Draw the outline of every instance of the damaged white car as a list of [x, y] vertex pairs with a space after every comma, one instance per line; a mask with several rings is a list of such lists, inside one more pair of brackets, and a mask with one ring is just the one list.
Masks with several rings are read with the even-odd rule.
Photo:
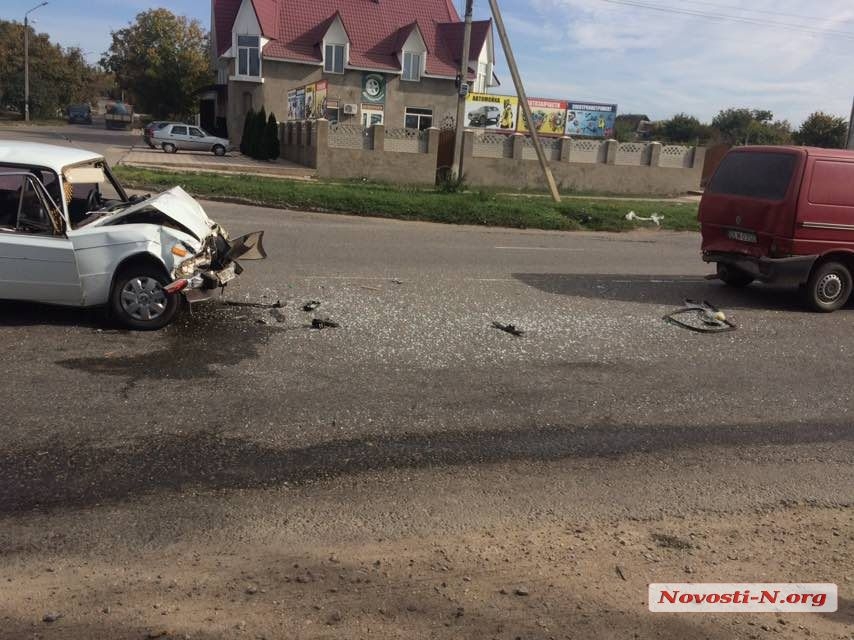
[[207, 299], [243, 271], [237, 260], [263, 259], [262, 230], [231, 241], [220, 225], [209, 219], [202, 207], [179, 186], [155, 196], [128, 196], [110, 170], [103, 157], [92, 152], [52, 145], [0, 140], [0, 298], [79, 307], [108, 306], [115, 318], [129, 328], [144, 330], [161, 329], [173, 319], [183, 300], [195, 302]]

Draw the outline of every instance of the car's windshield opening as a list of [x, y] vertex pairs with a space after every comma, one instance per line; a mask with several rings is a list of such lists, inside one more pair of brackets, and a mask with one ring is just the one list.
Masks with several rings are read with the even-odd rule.
[[[64, 177], [65, 197], [72, 229], [80, 228], [100, 217], [98, 214], [129, 204], [126, 194], [111, 172], [106, 162], [102, 160], [76, 165], [65, 170]], [[102, 179], [97, 182], [78, 182], [72, 178], [83, 175], [100, 175]], [[87, 171], [93, 169], [97, 171]]]
[[717, 170], [709, 188], [711, 193], [769, 200], [784, 200], [792, 179], [798, 156], [788, 153], [762, 152], [744, 152], [742, 153], [732, 153], [726, 156]]

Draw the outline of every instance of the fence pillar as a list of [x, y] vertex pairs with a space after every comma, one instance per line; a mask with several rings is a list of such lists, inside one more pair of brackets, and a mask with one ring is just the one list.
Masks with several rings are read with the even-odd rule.
[[512, 134], [513, 138], [513, 150], [512, 152], [514, 160], [522, 160], [524, 156], [524, 146], [525, 138], [524, 134], [518, 133]]
[[372, 126], [373, 138], [373, 150], [376, 151], [381, 151], [381, 152], [385, 150], [385, 126], [381, 124], [377, 124]]
[[700, 146], [694, 148], [694, 151], [692, 165], [692, 170], [702, 173], [705, 165], [706, 147], [698, 147]]
[[315, 130], [313, 138], [314, 148], [315, 146], [313, 157], [314, 162], [313, 164], [314, 168], [319, 170], [327, 164], [328, 160], [329, 121], [321, 118], [315, 121]]
[[651, 142], [650, 145], [650, 167], [659, 167], [660, 165], [661, 154], [663, 146], [660, 142]]
[[606, 149], [606, 164], [612, 165], [616, 165], [616, 160], [619, 143], [616, 140], [610, 139], [605, 141]]
[[463, 148], [462, 152], [464, 158], [472, 158], [474, 154], [475, 132], [467, 129], [464, 133], [463, 142]]
[[439, 128], [432, 127], [427, 130], [428, 138], [428, 154], [436, 156], [439, 152], [440, 138], [441, 133]]
[[566, 163], [570, 162], [572, 143], [572, 138], [568, 136], [563, 136], [560, 141], [560, 153], [559, 160]]

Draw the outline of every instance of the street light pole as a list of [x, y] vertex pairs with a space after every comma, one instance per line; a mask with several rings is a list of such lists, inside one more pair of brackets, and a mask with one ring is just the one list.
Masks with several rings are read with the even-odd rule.
[[28, 18], [29, 14], [49, 3], [45, 1], [25, 12], [24, 23], [24, 37], [25, 89], [24, 93], [25, 101], [24, 107], [25, 115], [25, 121], [29, 123], [30, 117], [29, 90], [29, 58], [28, 54], [29, 28], [29, 22]]

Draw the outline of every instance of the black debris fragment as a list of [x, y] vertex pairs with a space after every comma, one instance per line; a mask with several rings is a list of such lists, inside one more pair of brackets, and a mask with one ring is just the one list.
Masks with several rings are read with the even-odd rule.
[[314, 311], [320, 307], [321, 303], [317, 301], [308, 301], [302, 308], [303, 311], [308, 313]]
[[340, 325], [337, 323], [328, 319], [324, 319], [314, 318], [311, 327], [316, 330], [322, 330], [328, 328], [340, 328]]
[[224, 301], [225, 306], [244, 308], [273, 309], [279, 309], [284, 308], [285, 305], [278, 299], [274, 304], [248, 302], [230, 301]]
[[686, 299], [684, 308], [679, 309], [665, 316], [665, 321], [676, 326], [700, 333], [719, 333], [735, 331], [738, 327], [727, 318], [726, 314], [707, 301], [700, 302]]
[[495, 328], [510, 334], [516, 337], [522, 337], [525, 333], [524, 331], [519, 329], [512, 324], [505, 325], [498, 322], [493, 322], [492, 326]]

